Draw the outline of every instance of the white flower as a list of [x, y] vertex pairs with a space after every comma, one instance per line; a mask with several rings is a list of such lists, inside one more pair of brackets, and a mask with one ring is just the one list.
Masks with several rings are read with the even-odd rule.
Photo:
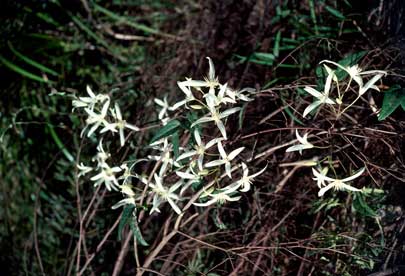
[[116, 128], [117, 130], [118, 128], [120, 139], [121, 148], [125, 143], [124, 128], [126, 128], [130, 129], [134, 131], [139, 131], [139, 128], [133, 125], [128, 123], [124, 120], [123, 120], [121, 112], [119, 107], [118, 104], [115, 104], [114, 111], [114, 116], [117, 122], [113, 123], [107, 123], [105, 127], [101, 130], [101, 133], [105, 132], [108, 130], [113, 131], [111, 132], [116, 132]]
[[211, 199], [203, 203], [193, 203], [195, 206], [204, 207], [214, 204], [218, 202], [220, 204], [224, 204], [229, 201], [232, 202], [237, 201], [242, 197], [238, 196], [233, 197], [228, 194], [235, 192], [234, 187], [233, 188], [224, 190], [223, 192], [215, 193], [212, 191], [203, 192], [202, 198], [209, 196]]
[[98, 186], [102, 183], [104, 183], [108, 191], [111, 191], [111, 189], [118, 190], [119, 184], [115, 175], [117, 173], [123, 170], [119, 167], [111, 167], [105, 163], [101, 165], [101, 172], [90, 179], [91, 181], [95, 181], [95, 182], [94, 186]]
[[[172, 166], [174, 165], [178, 167], [180, 167], [180, 163], [179, 165], [172, 157], [172, 153], [171, 155], [172, 149], [172, 145], [170, 144], [169, 143], [167, 138], [166, 138], [162, 140], [163, 144], [163, 148], [156, 148], [162, 152], [160, 156], [150, 156], [149, 154], [148, 158], [151, 160], [159, 161], [163, 162], [160, 168], [159, 175], [163, 175], [168, 167], [168, 165]], [[161, 143], [159, 140], [159, 144]]]
[[304, 110], [303, 117], [306, 117], [309, 113], [320, 105], [325, 103], [332, 105], [336, 103], [331, 99], [329, 98], [329, 94], [331, 86], [332, 79], [333, 79], [335, 75], [333, 71], [330, 71], [326, 80], [323, 93], [320, 92], [311, 87], [305, 87], [304, 90], [308, 93], [318, 99], [311, 104]]
[[300, 144], [292, 146], [286, 149], [286, 152], [299, 151], [300, 154], [302, 154], [302, 150], [307, 149], [313, 148], [315, 146], [307, 141], [308, 137], [308, 133], [305, 133], [303, 137], [299, 134], [298, 130], [296, 130], [296, 135], [297, 139]]
[[85, 109], [85, 110], [89, 117], [86, 119], [86, 123], [88, 126], [93, 125], [87, 134], [89, 138], [97, 129], [99, 127], [103, 124], [103, 125], [107, 125], [108, 123], [105, 118], [106, 117], [110, 102], [108, 99], [104, 104], [103, 106], [100, 114], [95, 113], [92, 109], [86, 108]]
[[200, 170], [202, 171], [203, 169], [203, 161], [205, 153], [205, 152], [219, 141], [223, 139], [221, 138], [215, 138], [210, 141], [206, 144], [203, 143], [201, 139], [200, 135], [197, 129], [195, 129], [194, 132], [194, 137], [196, 142], [195, 149], [195, 150], [185, 152], [178, 157], [176, 161], [179, 161], [193, 156], [198, 155], [197, 163]]
[[264, 172], [266, 170], [267, 166], [258, 172], [249, 176], [249, 170], [246, 164], [242, 162], [243, 175], [241, 179], [234, 183], [232, 186], [235, 185], [239, 188], [240, 187], [242, 187], [241, 192], [246, 192], [250, 190], [253, 179]]
[[86, 174], [92, 171], [93, 169], [92, 167], [86, 166], [82, 163], [78, 164], [77, 163], [77, 167], [80, 171], [78, 175], [78, 177], [82, 177], [81, 176]]
[[215, 70], [214, 65], [211, 59], [212, 58], [207, 57], [207, 58], [209, 62], [209, 69], [208, 76], [203, 80], [205, 81], [188, 79], [181, 84], [184, 86], [197, 88], [206, 87], [210, 88], [208, 93], [214, 94], [215, 88], [220, 85], [219, 84], [218, 79], [215, 75]]
[[102, 141], [102, 139], [101, 138], [97, 147], [97, 151], [98, 151], [96, 155], [93, 159], [93, 161], [97, 161], [98, 163], [98, 167], [99, 167], [103, 164], [104, 164], [106, 160], [110, 157], [110, 154], [105, 152], [103, 148]]
[[132, 185], [128, 184], [122, 184], [124, 185], [120, 185], [119, 188], [121, 192], [122, 193], [130, 197], [134, 197], [135, 195], [135, 193], [132, 188]]
[[313, 167], [312, 170], [313, 174], [317, 177], [315, 177], [312, 179], [317, 181], [317, 185], [320, 189], [324, 186], [326, 186], [325, 182], [326, 180], [326, 176], [328, 172], [329, 167], [325, 167], [321, 169], [320, 172], [316, 171]]
[[[192, 79], [187, 79], [186, 77], [187, 81], [179, 82], [177, 82], [178, 85], [182, 92], [186, 95], [185, 99], [175, 104], [169, 109], [174, 110], [175, 110], [181, 106], [186, 104], [189, 102], [196, 100], [196, 99], [192, 93], [192, 92], [189, 85], [188, 86], [188, 81], [190, 81]], [[195, 108], [198, 109], [200, 109], [199, 108]], [[201, 106], [199, 106], [200, 107], [201, 109]], [[194, 107], [196, 107], [195, 105]]]
[[191, 127], [193, 127], [198, 124], [204, 123], [212, 121], [216, 124], [222, 135], [227, 140], [227, 136], [225, 127], [221, 119], [228, 117], [228, 116], [241, 110], [241, 108], [240, 107], [232, 108], [226, 110], [222, 112], [220, 112], [214, 107], [210, 109], [210, 115], [205, 116], [199, 119], [192, 124]]
[[158, 105], [162, 107], [162, 108], [159, 113], [158, 117], [161, 121], [167, 115], [167, 111], [168, 111], [170, 106], [169, 105], [167, 100], [167, 96], [166, 95], [163, 99], [163, 100], [156, 98], [155, 97], [154, 102]]
[[225, 169], [226, 173], [229, 177], [230, 178], [232, 178], [231, 173], [231, 161], [237, 156], [244, 150], [244, 147], [241, 147], [233, 151], [228, 155], [225, 151], [222, 145], [221, 141], [220, 141], [216, 144], [218, 144], [218, 150], [222, 159], [212, 161], [206, 164], [205, 163], [205, 167], [214, 167], [222, 165], [225, 165]]
[[171, 206], [173, 209], [177, 214], [181, 214], [181, 212], [180, 208], [176, 205], [175, 201], [181, 200], [180, 199], [180, 197], [174, 192], [181, 186], [182, 182], [178, 182], [176, 183], [172, 186], [168, 188], [163, 186], [162, 182], [162, 178], [156, 174], [154, 174], [155, 184], [151, 183], [149, 185], [153, 190], [155, 194], [153, 200], [153, 205], [151, 210], [150, 213], [153, 213], [155, 211], [160, 212], [159, 207], [160, 204], [167, 201]]
[[[357, 191], [361, 191], [361, 189], [356, 188], [349, 185], [344, 182], [349, 182], [362, 175], [365, 170], [365, 167], [361, 168], [358, 172], [351, 176], [343, 179], [336, 179], [328, 177], [324, 174], [327, 173], [323, 170], [322, 169], [322, 173], [318, 172], [317, 170], [313, 168], [312, 170], [314, 175], [315, 175], [314, 180], [318, 180], [317, 181], [318, 186], [324, 186], [319, 190], [318, 195], [319, 197], [323, 196], [327, 191], [333, 188], [335, 190], [344, 190]], [[329, 181], [329, 184], [324, 183]]]
[[217, 96], [215, 93], [208, 93], [204, 95], [204, 97], [208, 106], [208, 107], [212, 108], [218, 106], [222, 104], [232, 103], [236, 103], [237, 102], [233, 99], [224, 95], [227, 90], [227, 84], [223, 85], [220, 84], [220, 89]]
[[357, 65], [349, 66], [345, 67], [335, 62], [327, 60], [324, 60], [320, 62], [322, 63], [329, 63], [334, 65], [338, 67], [348, 73], [350, 77], [350, 79], [353, 79], [359, 86], [361, 89], [363, 86], [363, 81], [362, 76], [367, 75], [375, 74], [377, 75], [372, 78], [379, 76], [377, 79], [372, 82], [366, 84], [364, 87], [368, 85], [370, 86], [368, 89], [379, 79], [388, 73], [386, 71], [378, 70], [361, 71], [363, 70]]
[[95, 105], [100, 102], [100, 103], [105, 101], [106, 100], [110, 101], [108, 95], [105, 95], [101, 94], [95, 95], [89, 86], [86, 86], [86, 90], [88, 94], [91, 97], [79, 97], [77, 101], [77, 99], [72, 101], [72, 104], [74, 108], [80, 108], [85, 107], [91, 109], [89, 110], [93, 110]]
[[252, 88], [245, 88], [241, 90], [233, 90], [228, 88], [226, 92], [226, 93], [231, 99], [235, 100], [237, 99], [248, 102], [254, 100], [243, 93], [252, 94], [256, 93], [256, 89]]

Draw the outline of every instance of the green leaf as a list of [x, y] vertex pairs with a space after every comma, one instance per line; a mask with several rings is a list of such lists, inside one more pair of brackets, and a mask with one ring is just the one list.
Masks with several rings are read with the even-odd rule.
[[118, 240], [121, 240], [122, 236], [122, 231], [125, 226], [126, 225], [127, 225], [129, 220], [135, 209], [135, 206], [129, 205], [128, 205], [124, 207], [123, 212], [118, 228]]
[[59, 75], [59, 73], [31, 59], [17, 51], [9, 41], [8, 44], [8, 45], [10, 49], [16, 56], [32, 66], [37, 68], [42, 71], [46, 73], [48, 73], [52, 75], [57, 76]]
[[331, 7], [326, 5], [325, 8], [330, 14], [331, 12], [331, 14], [339, 19], [344, 20], [345, 18], [345, 17], [342, 13], [335, 9]]
[[140, 244], [144, 246], [148, 246], [149, 245], [144, 239], [140, 230], [138, 223], [136, 213], [130, 223], [130, 227], [133, 232], [135, 237]]
[[281, 31], [278, 31], [276, 35], [273, 51], [274, 56], [277, 57], [279, 56], [280, 45], [281, 35]]
[[150, 142], [153, 143], [161, 139], [169, 136], [175, 132], [177, 131], [181, 124], [178, 120], [171, 120], [173, 121], [169, 121], [166, 125], [159, 129]]
[[13, 71], [23, 76], [39, 82], [46, 83], [52, 83], [52, 82], [34, 74], [33, 74], [18, 66], [9, 61], [0, 55], [0, 62]]
[[405, 89], [402, 89], [399, 85], [395, 85], [385, 92], [384, 93], [384, 97], [382, 105], [381, 110], [378, 116], [378, 120], [381, 121], [385, 119], [389, 116], [401, 105], [404, 110], [405, 110]]
[[353, 204], [353, 208], [363, 216], [376, 217], [376, 212], [369, 206], [365, 200], [364, 195], [360, 193], [355, 193], [354, 195]]
[[179, 132], [177, 131], [172, 135], [171, 140], [172, 138], [173, 150], [175, 159], [177, 159], [179, 155]]

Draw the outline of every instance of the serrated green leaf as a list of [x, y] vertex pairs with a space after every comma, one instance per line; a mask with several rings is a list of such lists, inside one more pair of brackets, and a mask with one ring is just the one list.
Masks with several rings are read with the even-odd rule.
[[136, 207], [131, 205], [131, 206], [128, 205], [124, 207], [121, 219], [119, 223], [118, 230], [118, 240], [121, 240], [122, 236], [122, 231], [126, 224], [127, 226], [129, 219], [130, 219], [132, 214]]
[[382, 105], [381, 110], [378, 116], [378, 120], [381, 121], [385, 119], [393, 113], [400, 105], [404, 108], [405, 102], [405, 89], [401, 89], [401, 87], [397, 85], [392, 87], [384, 93], [384, 97]]
[[175, 132], [176, 132], [179, 127], [182, 124], [177, 120], [174, 120], [170, 121], [164, 126], [158, 130], [158, 131], [153, 138], [152, 137], [151, 143], [155, 142], [161, 139], [169, 136]]
[[130, 227], [133, 232], [135, 237], [140, 244], [144, 246], [148, 246], [149, 244], [145, 241], [139, 228], [139, 226], [137, 220], [137, 216], [135, 215], [133, 219], [132, 219], [130, 223]]

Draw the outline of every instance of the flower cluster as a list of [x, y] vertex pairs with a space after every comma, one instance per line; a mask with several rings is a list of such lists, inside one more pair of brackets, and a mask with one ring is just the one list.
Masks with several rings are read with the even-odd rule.
[[[306, 107], [302, 114], [305, 118], [315, 110], [320, 111], [323, 106], [328, 106], [335, 115], [337, 120], [362, 96], [371, 89], [380, 91], [376, 84], [383, 76], [387, 74], [385, 71], [379, 70], [362, 71], [358, 65], [348, 66], [343, 66], [338, 63], [327, 60], [321, 62], [327, 75], [323, 88], [323, 91], [319, 91], [309, 86], [304, 87], [304, 91], [314, 97], [315, 101]], [[329, 189], [339, 190], [362, 191], [345, 183], [350, 181], [362, 175], [365, 169], [363, 168], [353, 175], [342, 179], [326, 177], [328, 170], [328, 166], [319, 170], [313, 169], [314, 179], [317, 183], [319, 190], [318, 196], [323, 196]], [[299, 144], [291, 146], [285, 150], [288, 152], [298, 151], [301, 155], [303, 150], [315, 148], [322, 148], [316, 146], [312, 143], [308, 142], [309, 133], [305, 133], [302, 137], [296, 129], [296, 137]], [[336, 70], [331, 69], [327, 64], [335, 66]], [[346, 99], [353, 99], [350, 103], [345, 103]], [[355, 93], [355, 96], [350, 97], [350, 93]], [[338, 78], [338, 69], [340, 78]], [[368, 79], [366, 82], [364, 78]]]
[[127, 128], [133, 131], [139, 131], [139, 128], [134, 125], [127, 123], [122, 117], [121, 111], [117, 103], [115, 103], [113, 108], [110, 107], [111, 100], [109, 96], [104, 94], [95, 94], [88, 85], [87, 88], [87, 92], [90, 97], [79, 97], [71, 102], [74, 108], [83, 108], [87, 115], [86, 126], [83, 130], [81, 136], [82, 136], [89, 126], [90, 128], [87, 133], [87, 137], [90, 137], [97, 129], [101, 128], [100, 133], [110, 132], [114, 133], [118, 132], [120, 140], [121, 148], [125, 143], [124, 129]]
[[[106, 163], [111, 154], [104, 152], [102, 138], [100, 138], [96, 156], [93, 159], [95, 166], [77, 165], [80, 171], [79, 176], [94, 172], [96, 173], [89, 179], [97, 185], [104, 184], [107, 189], [119, 191], [123, 194], [124, 198], [114, 205], [113, 209], [128, 205], [142, 205], [145, 201], [150, 213], [160, 212], [163, 204], [168, 203], [177, 214], [181, 214], [181, 202], [192, 197], [196, 186], [203, 190], [197, 202], [192, 202], [197, 206], [207, 206], [217, 203], [222, 204], [228, 201], [237, 201], [240, 197], [237, 193], [249, 191], [255, 177], [264, 172], [265, 168], [249, 176], [249, 169], [247, 164], [238, 161], [238, 156], [245, 150], [244, 146], [230, 150], [226, 125], [228, 117], [242, 110], [235, 104], [252, 101], [255, 93], [254, 89], [248, 88], [237, 90], [229, 88], [227, 84], [221, 84], [217, 78], [212, 60], [208, 57], [209, 65], [208, 76], [203, 80], [195, 80], [188, 78], [184, 81], [178, 82], [178, 86], [184, 94], [184, 98], [173, 105], [169, 104], [168, 97], [155, 98], [154, 102], [158, 107], [157, 119], [162, 123], [162, 129], [169, 127], [179, 114], [186, 112], [193, 115], [188, 118], [196, 118], [186, 126], [179, 128], [175, 134], [171, 132], [143, 148], [152, 152], [143, 159], [137, 160], [152, 163], [153, 170], [149, 174], [139, 174], [134, 171], [135, 163], [129, 166], [130, 161], [118, 166], [111, 166]], [[119, 133], [121, 147], [125, 145], [124, 129], [139, 131], [138, 127], [127, 123], [123, 118], [119, 107], [116, 103], [111, 109], [111, 98], [107, 95], [101, 94], [97, 95], [87, 86], [88, 97], [80, 97], [73, 100], [73, 108], [83, 108], [87, 115], [86, 124], [82, 134], [88, 129], [87, 137], [97, 132], [104, 135], [108, 132], [112, 134]], [[173, 134], [182, 139], [182, 146], [173, 142]]]

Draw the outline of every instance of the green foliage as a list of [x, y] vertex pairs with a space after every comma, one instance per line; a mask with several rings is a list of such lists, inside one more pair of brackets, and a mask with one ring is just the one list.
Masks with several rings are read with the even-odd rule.
[[181, 124], [178, 120], [171, 120], [165, 125], [157, 131], [157, 132], [153, 137], [151, 141], [151, 143], [153, 143], [161, 139], [169, 136], [176, 132], [179, 128]]
[[394, 85], [384, 92], [384, 97], [380, 113], [379, 112], [378, 119], [380, 121], [384, 120], [388, 117], [400, 106], [401, 106], [403, 111], [405, 111], [405, 89], [397, 85]]

